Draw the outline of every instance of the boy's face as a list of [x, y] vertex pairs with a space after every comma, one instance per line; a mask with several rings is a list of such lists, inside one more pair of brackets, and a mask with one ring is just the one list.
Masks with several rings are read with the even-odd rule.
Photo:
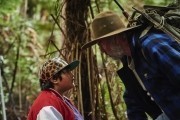
[[73, 88], [74, 86], [74, 76], [72, 72], [68, 70], [63, 70], [61, 76], [62, 79], [60, 80], [59, 78], [58, 82], [57, 86], [58, 85], [61, 92], [62, 93], [67, 91]]

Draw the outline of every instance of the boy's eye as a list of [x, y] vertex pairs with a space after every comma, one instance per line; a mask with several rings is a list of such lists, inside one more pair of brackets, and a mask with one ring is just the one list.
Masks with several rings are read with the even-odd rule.
[[63, 73], [69, 73], [71, 71], [67, 69], [66, 69], [61, 72]]

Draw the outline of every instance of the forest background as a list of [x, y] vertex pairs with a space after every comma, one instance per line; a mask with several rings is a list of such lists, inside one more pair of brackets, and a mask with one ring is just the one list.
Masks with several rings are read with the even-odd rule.
[[[89, 25], [96, 14], [102, 11], [108, 10], [112, 10], [116, 12], [121, 16], [126, 25], [128, 20], [122, 15], [122, 12], [114, 0], [50, 0], [0, 0], [0, 74], [1, 89], [0, 116], [0, 120], [7, 118], [7, 120], [24, 120], [26, 119], [29, 108], [38, 94], [40, 90], [38, 78], [38, 71], [41, 64], [44, 60], [57, 56], [61, 56], [69, 62], [75, 59], [81, 60], [81, 64], [75, 72], [74, 72], [76, 80], [76, 86], [73, 90], [69, 91], [66, 95], [71, 98], [74, 103], [82, 113], [86, 120], [126, 120], [126, 107], [123, 98], [124, 87], [115, 71], [122, 67], [121, 62], [113, 60], [100, 52], [98, 47], [96, 45], [85, 51], [81, 51], [81, 46], [85, 43], [90, 40]], [[144, 4], [166, 6], [170, 3], [175, 2], [172, 0], [117, 0], [130, 15], [133, 11], [132, 6], [141, 9]]]

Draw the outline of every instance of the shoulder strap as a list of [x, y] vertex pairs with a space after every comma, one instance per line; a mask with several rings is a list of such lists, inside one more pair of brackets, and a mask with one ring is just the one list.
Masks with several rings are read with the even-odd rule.
[[140, 39], [148, 33], [149, 31], [149, 30], [154, 26], [150, 25], [144, 29], [141, 33], [139, 39]]
[[140, 50], [145, 61], [149, 64], [148, 58], [146, 56], [141, 46], [141, 42], [142, 36], [143, 38], [146, 34], [147, 36], [147, 34], [153, 26], [151, 25], [148, 26], [138, 34], [134, 34], [133, 37], [133, 46], [137, 48], [139, 52]]

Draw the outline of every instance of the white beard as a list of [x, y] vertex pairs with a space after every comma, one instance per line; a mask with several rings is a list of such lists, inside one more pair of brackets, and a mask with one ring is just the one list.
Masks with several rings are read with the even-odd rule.
[[123, 49], [122, 49], [119, 47], [114, 47], [114, 45], [112, 49], [111, 47], [111, 51], [106, 51], [106, 54], [113, 58], [113, 59], [117, 60], [121, 59], [124, 55], [124, 53]]

